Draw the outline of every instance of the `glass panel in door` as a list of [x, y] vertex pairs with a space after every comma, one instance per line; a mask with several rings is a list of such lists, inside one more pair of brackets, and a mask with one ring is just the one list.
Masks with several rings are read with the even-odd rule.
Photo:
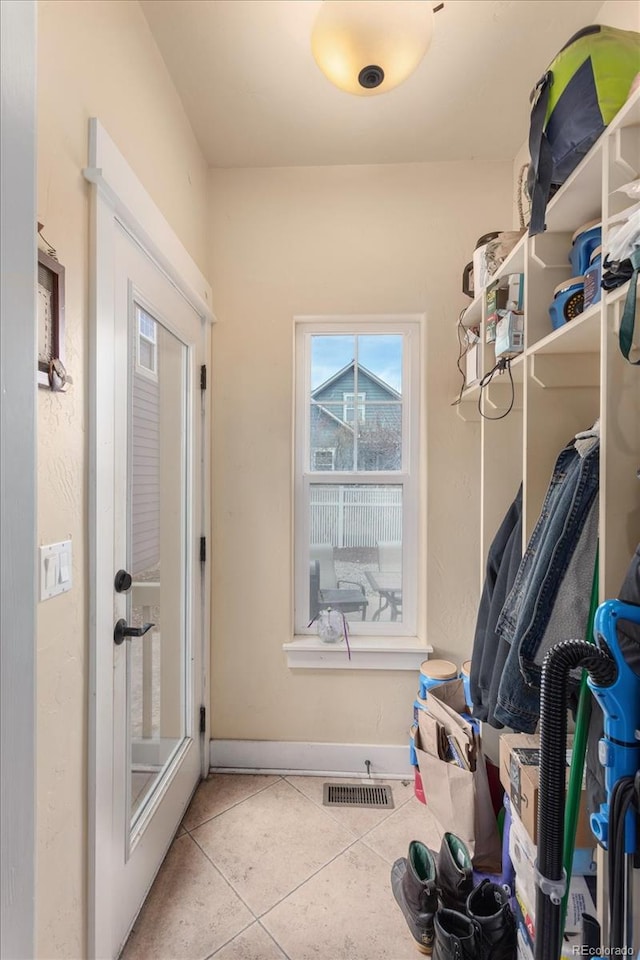
[[132, 826], [137, 820], [187, 733], [186, 645], [187, 631], [188, 568], [186, 562], [187, 512], [187, 347], [146, 309], [135, 303], [130, 332], [128, 491], [128, 566], [133, 582], [128, 599], [128, 621], [135, 627], [154, 624], [142, 637], [133, 639], [128, 646], [127, 682], [130, 773], [129, 800]]

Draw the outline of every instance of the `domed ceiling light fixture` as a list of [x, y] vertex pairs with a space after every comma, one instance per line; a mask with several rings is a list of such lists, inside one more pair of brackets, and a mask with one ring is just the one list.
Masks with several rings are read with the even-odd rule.
[[387, 92], [401, 83], [416, 69], [430, 45], [433, 33], [433, 14], [444, 7], [443, 2], [434, 8], [429, 0], [323, 0], [312, 31], [311, 43], [313, 56], [321, 70], [332, 83], [343, 91], [360, 96], [369, 96]]

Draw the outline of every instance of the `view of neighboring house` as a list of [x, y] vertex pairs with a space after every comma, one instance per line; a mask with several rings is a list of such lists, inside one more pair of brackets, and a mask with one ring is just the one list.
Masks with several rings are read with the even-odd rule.
[[394, 388], [361, 365], [352, 361], [312, 391], [310, 468], [315, 471], [398, 470], [401, 465], [401, 435], [402, 397]]

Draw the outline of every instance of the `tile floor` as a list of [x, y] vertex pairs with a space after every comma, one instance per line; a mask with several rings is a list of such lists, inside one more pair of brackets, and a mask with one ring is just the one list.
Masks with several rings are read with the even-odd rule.
[[122, 954], [122, 960], [309, 960], [416, 960], [418, 954], [390, 890], [390, 864], [404, 854], [411, 839], [420, 839], [439, 848], [439, 836], [426, 808], [414, 798], [412, 783], [391, 780], [395, 809], [322, 807], [323, 778], [215, 774], [200, 785]]

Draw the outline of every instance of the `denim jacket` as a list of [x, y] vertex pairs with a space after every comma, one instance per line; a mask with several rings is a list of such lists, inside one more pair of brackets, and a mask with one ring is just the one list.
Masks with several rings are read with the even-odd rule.
[[[536, 661], [562, 581], [568, 569], [599, 487], [599, 441], [594, 438], [590, 442], [572, 441], [558, 456], [540, 515], [522, 560], [515, 582], [499, 617], [496, 632], [511, 646], [500, 683], [495, 715], [499, 722], [525, 732], [533, 732], [539, 719], [540, 667]], [[574, 632], [584, 631], [584, 624], [576, 624]], [[574, 633], [568, 624], [568, 638]]]

